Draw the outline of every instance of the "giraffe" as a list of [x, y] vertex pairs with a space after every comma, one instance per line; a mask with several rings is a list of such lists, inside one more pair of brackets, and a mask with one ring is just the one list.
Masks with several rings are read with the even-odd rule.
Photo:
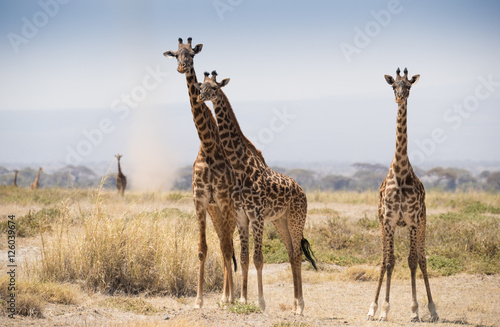
[[[301, 266], [303, 252], [316, 270], [316, 266], [308, 241], [304, 238], [303, 233], [307, 211], [307, 201], [305, 193], [298, 183], [288, 176], [273, 171], [259, 155], [260, 153], [242, 132], [233, 110], [226, 96], [221, 88], [228, 84], [229, 79], [224, 79], [219, 84], [216, 80], [217, 73], [214, 71], [211, 78], [206, 72], [204, 82], [196, 85], [200, 90], [199, 101], [212, 101], [217, 120], [219, 133], [226, 154], [235, 172], [237, 184], [233, 191], [237, 221], [244, 221], [243, 226], [251, 223], [254, 241], [254, 252], [253, 259], [257, 271], [259, 304], [261, 310], [265, 311], [265, 302], [263, 292], [262, 270], [263, 266], [262, 241], [265, 220], [272, 222], [278, 231], [287, 250], [289, 257], [292, 271], [294, 287], [294, 313], [303, 315], [304, 303], [302, 291]], [[248, 274], [248, 258], [242, 261], [242, 274]], [[242, 293], [242, 301], [246, 301], [247, 293]], [[249, 235], [248, 227], [241, 232]]]
[[18, 187], [17, 182], [17, 178], [19, 170], [15, 169], [17, 170], [14, 170], [15, 176], [14, 175], [14, 180], [12, 185], [15, 187]]
[[419, 322], [418, 307], [416, 292], [416, 273], [419, 265], [423, 275], [428, 299], [428, 308], [431, 314], [431, 322], [439, 319], [432, 297], [428, 279], [425, 252], [426, 207], [425, 202], [425, 191], [423, 185], [414, 172], [409, 160], [407, 152], [407, 101], [410, 89], [419, 79], [420, 75], [415, 75], [408, 80], [408, 69], [403, 70], [405, 75], [401, 77], [399, 67], [396, 72], [396, 79], [389, 75], [385, 75], [386, 82], [393, 87], [398, 108], [397, 121], [396, 144], [395, 154], [387, 176], [380, 186], [378, 213], [381, 231], [381, 237], [383, 249], [383, 257], [381, 263], [381, 269], [374, 301], [371, 305], [367, 317], [368, 321], [373, 319], [378, 306], [378, 300], [385, 273], [387, 274], [385, 301], [380, 316], [380, 321], [386, 321], [390, 307], [389, 302], [391, 278], [395, 263], [394, 248], [394, 234], [396, 226], [409, 226], [410, 248], [408, 262], [411, 273], [412, 301], [411, 306], [411, 322]]
[[39, 167], [39, 170], [37, 176], [35, 180], [30, 186], [31, 189], [39, 189], [39, 183], [40, 175], [42, 171], [42, 167]]
[[221, 302], [234, 302], [234, 288], [231, 267], [231, 257], [234, 262], [236, 271], [236, 261], [234, 256], [232, 239], [236, 225], [234, 213], [234, 205], [231, 195], [234, 179], [234, 174], [221, 146], [216, 122], [210, 110], [204, 103], [197, 100], [199, 92], [194, 86], [197, 82], [193, 61], [195, 55], [202, 50], [203, 45], [199, 44], [192, 48], [192, 38], [188, 38], [186, 44], [179, 38], [178, 51], [167, 51], [163, 54], [168, 58], [177, 58], [178, 64], [177, 72], [185, 75], [194, 123], [200, 140], [200, 148], [193, 165], [193, 177], [192, 181], [194, 206], [198, 220], [200, 236], [198, 251], [200, 265], [199, 268], [197, 294], [195, 308], [203, 308], [204, 269], [208, 251], [206, 239], [206, 213], [210, 215], [215, 229], [220, 241], [220, 248], [223, 255], [224, 265], [224, 284]]
[[120, 162], [121, 157], [124, 155], [118, 154], [114, 156], [117, 158], [118, 164], [118, 172], [116, 176], [116, 184], [118, 191], [118, 192], [122, 197], [124, 194], [124, 192], [126, 188], [127, 182], [126, 176], [122, 173]]

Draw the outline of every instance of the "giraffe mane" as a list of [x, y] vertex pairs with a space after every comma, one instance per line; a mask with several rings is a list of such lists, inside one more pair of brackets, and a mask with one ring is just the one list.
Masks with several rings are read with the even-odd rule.
[[267, 164], [263, 156], [261, 151], [257, 149], [253, 143], [244, 135], [240, 127], [233, 110], [231, 105], [227, 97], [224, 92], [220, 89], [219, 90], [220, 94], [221, 93], [223, 100], [227, 106], [228, 107], [228, 111], [231, 117], [231, 120], [235, 122], [235, 126], [242, 139], [244, 143], [251, 151], [251, 152], [261, 160], [266, 167], [268, 165]]

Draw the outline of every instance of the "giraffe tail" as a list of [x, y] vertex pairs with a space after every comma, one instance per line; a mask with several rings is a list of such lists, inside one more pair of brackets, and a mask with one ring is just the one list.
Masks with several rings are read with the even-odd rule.
[[232, 256], [234, 267], [234, 272], [237, 272], [237, 264], [234, 248], [234, 244], [233, 247], [233, 256]]
[[302, 237], [301, 243], [301, 247], [305, 256], [307, 260], [311, 263], [315, 270], [317, 270], [317, 268], [315, 260], [316, 259], [313, 252], [307, 239], [303, 238]]

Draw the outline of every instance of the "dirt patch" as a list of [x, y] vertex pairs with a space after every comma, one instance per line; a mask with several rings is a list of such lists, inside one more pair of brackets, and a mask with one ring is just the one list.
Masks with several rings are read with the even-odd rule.
[[[145, 298], [159, 311], [153, 314], [143, 315], [98, 305], [107, 296], [99, 295], [86, 296], [81, 305], [47, 305], [43, 319], [20, 317], [13, 321], [5, 317], [0, 317], [0, 324], [14, 326], [96, 326], [127, 325], [134, 326], [138, 323], [143, 323], [147, 326], [191, 325], [200, 326], [305, 326], [335, 326], [339, 325], [360, 326], [375, 326], [379, 322], [367, 322], [365, 318], [374, 294], [376, 282], [348, 281], [336, 280], [336, 272], [324, 273], [304, 270], [304, 296], [306, 307], [303, 316], [296, 316], [291, 312], [293, 300], [293, 287], [287, 266], [283, 264], [278, 265], [268, 264], [264, 267], [265, 284], [264, 289], [267, 308], [266, 313], [238, 314], [232, 313], [218, 304], [220, 293], [210, 293], [205, 296], [203, 309], [193, 309], [194, 297], [178, 299], [169, 297]], [[456, 275], [458, 276], [434, 278], [430, 280], [434, 299], [440, 319], [439, 326], [476, 325], [493, 326], [500, 324], [500, 276]], [[391, 309], [388, 322], [383, 326], [393, 326], [408, 325], [410, 316], [410, 280], [396, 280], [392, 282], [391, 295]], [[425, 321], [429, 318], [426, 302], [425, 290], [422, 280], [418, 280], [417, 284], [421, 318]], [[255, 274], [252, 270], [249, 277], [249, 300], [255, 302], [257, 297]], [[314, 278], [323, 274], [317, 283]], [[170, 319], [164, 320], [166, 314]]]

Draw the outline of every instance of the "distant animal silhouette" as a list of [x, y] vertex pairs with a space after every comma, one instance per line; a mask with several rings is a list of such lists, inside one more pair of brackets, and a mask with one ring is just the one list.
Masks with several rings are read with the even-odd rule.
[[424, 186], [414, 172], [409, 160], [407, 152], [407, 101], [411, 87], [419, 80], [420, 75], [416, 75], [409, 79], [407, 69], [404, 70], [404, 76], [400, 76], [399, 67], [396, 72], [396, 79], [389, 75], [385, 75], [385, 80], [393, 88], [398, 105], [396, 143], [395, 154], [387, 176], [380, 186], [378, 213], [382, 239], [383, 255], [380, 274], [374, 301], [371, 305], [367, 316], [367, 320], [372, 320], [377, 310], [379, 295], [385, 273], [387, 274], [385, 301], [383, 305], [379, 320], [386, 321], [390, 307], [389, 302], [391, 279], [395, 263], [394, 248], [394, 233], [397, 226], [408, 226], [410, 233], [410, 251], [408, 259], [408, 263], [411, 273], [412, 298], [411, 311], [411, 321], [415, 322], [419, 321], [417, 297], [416, 292], [416, 273], [419, 265], [424, 279], [428, 300], [428, 308], [431, 314], [431, 322], [439, 319], [431, 294], [427, 271], [425, 252], [426, 211]]
[[118, 172], [116, 176], [116, 184], [118, 191], [119, 194], [123, 196], [126, 188], [127, 182], [126, 176], [122, 173], [120, 162], [120, 160], [122, 157], [121, 153], [114, 156], [117, 158], [118, 162]]
[[14, 178], [13, 183], [12, 185], [16, 187], [18, 187], [17, 182], [18, 171], [19, 172], [16, 168], [16, 170], [14, 170], [15, 175]]
[[42, 171], [42, 167], [39, 167], [39, 170], [37, 176], [35, 180], [30, 186], [31, 189], [39, 189], [40, 187], [39, 183], [40, 175]]

